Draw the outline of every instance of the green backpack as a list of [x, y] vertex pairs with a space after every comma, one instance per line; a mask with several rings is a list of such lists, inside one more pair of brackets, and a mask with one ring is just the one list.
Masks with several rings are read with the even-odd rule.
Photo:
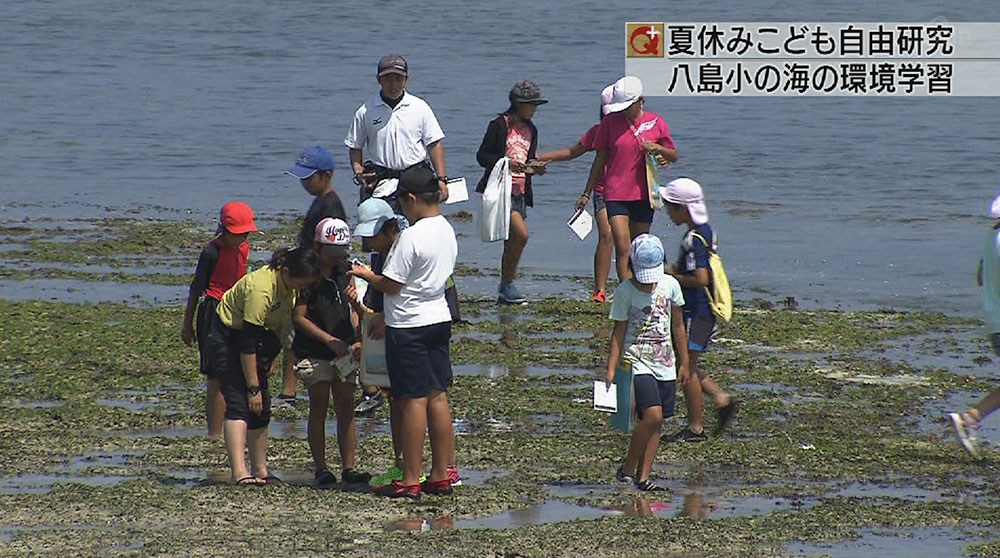
[[697, 233], [691, 233], [705, 245], [709, 252], [709, 266], [711, 275], [709, 285], [705, 287], [713, 313], [724, 322], [728, 323], [732, 317], [733, 305], [730, 285], [721, 258], [718, 253], [718, 238], [716, 233], [714, 245], [710, 245], [704, 237]]

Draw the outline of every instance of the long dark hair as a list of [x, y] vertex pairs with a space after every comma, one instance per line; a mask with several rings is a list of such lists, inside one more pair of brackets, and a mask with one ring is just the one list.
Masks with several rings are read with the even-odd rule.
[[283, 267], [289, 270], [289, 275], [293, 278], [317, 277], [322, 274], [318, 252], [311, 248], [286, 248], [280, 249], [273, 253], [268, 265], [270, 269], [275, 270]]

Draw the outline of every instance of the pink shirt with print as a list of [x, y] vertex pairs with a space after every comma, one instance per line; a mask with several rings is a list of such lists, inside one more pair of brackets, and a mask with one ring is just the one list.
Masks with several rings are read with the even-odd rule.
[[[532, 137], [532, 132], [529, 126], [523, 123], [517, 124], [512, 124], [511, 118], [504, 116], [508, 127], [508, 134], [506, 140], [505, 155], [513, 162], [527, 163], [528, 157], [528, 153], [530, 148]], [[525, 191], [525, 173], [511, 172], [512, 179], [511, 190], [511, 195], [523, 195]]]
[[[591, 127], [581, 138], [578, 143], [589, 151], [595, 150], [594, 142], [601, 124], [599, 123]], [[593, 190], [593, 195], [603, 197], [604, 188], [603, 175]]]
[[607, 151], [607, 155], [603, 178], [604, 188], [604, 199], [608, 201], [633, 201], [648, 199], [646, 175], [645, 153], [640, 144], [645, 141], [653, 141], [667, 148], [676, 148], [666, 123], [660, 116], [652, 112], [644, 111], [637, 121], [630, 125], [623, 112], [610, 114], [603, 119], [594, 141], [595, 149]]

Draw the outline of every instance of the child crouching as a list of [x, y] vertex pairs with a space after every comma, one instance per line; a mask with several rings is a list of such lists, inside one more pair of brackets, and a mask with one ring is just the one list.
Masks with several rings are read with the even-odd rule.
[[673, 416], [677, 377], [685, 378], [688, 364], [687, 340], [681, 311], [684, 301], [678, 281], [663, 272], [664, 254], [662, 244], [657, 237], [642, 233], [631, 242], [629, 263], [634, 276], [620, 285], [615, 294], [610, 316], [614, 321], [605, 380], [610, 387], [620, 358], [631, 367], [638, 422], [632, 433], [629, 450], [616, 475], [618, 482], [633, 482], [640, 491], [655, 491], [666, 490], [650, 480], [652, 465], [658, 448], [661, 425], [664, 417]]

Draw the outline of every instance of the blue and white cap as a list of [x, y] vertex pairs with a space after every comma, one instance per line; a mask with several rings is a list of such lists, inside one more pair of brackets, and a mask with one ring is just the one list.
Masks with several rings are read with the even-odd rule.
[[632, 241], [630, 251], [630, 259], [636, 281], [643, 284], [651, 284], [659, 282], [663, 277], [664, 260], [665, 258], [663, 246], [659, 238], [647, 233], [639, 235]]
[[321, 146], [313, 146], [305, 149], [296, 160], [295, 164], [290, 170], [285, 173], [301, 180], [309, 178], [318, 171], [334, 171], [334, 165], [333, 157], [330, 151]]

